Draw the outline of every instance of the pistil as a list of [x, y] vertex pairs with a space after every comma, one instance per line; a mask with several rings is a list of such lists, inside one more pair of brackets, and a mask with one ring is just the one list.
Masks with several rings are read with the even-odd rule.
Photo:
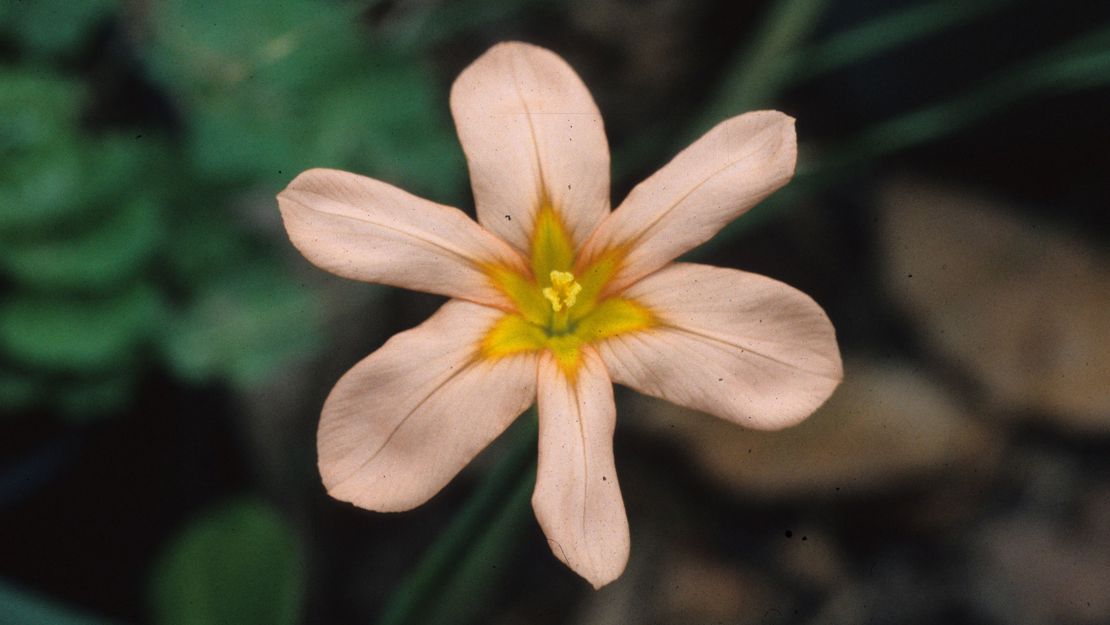
[[569, 323], [569, 311], [575, 304], [582, 287], [575, 279], [571, 272], [553, 270], [549, 275], [551, 286], [542, 289], [542, 294], [550, 302], [553, 312], [550, 331], [555, 334], [562, 334], [567, 331]]

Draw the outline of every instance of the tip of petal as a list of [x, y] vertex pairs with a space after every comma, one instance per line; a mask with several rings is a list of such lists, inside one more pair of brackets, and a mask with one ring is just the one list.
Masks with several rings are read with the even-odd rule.
[[544, 47], [526, 42], [511, 40], [497, 43], [491, 47], [478, 58], [480, 59], [490, 57], [524, 55], [538, 55], [555, 57], [561, 61], [561, 58], [554, 52]]
[[547, 52], [546, 49], [531, 43], [513, 40], [509, 40], [498, 43], [490, 47], [486, 54], [497, 54], [513, 52], [524, 52], [540, 50]]
[[394, 477], [382, 476], [382, 485], [368, 484], [365, 479], [337, 479], [325, 466], [321, 460], [319, 467], [322, 481], [329, 496], [334, 499], [348, 503], [365, 510], [387, 513], [408, 511], [414, 509], [427, 501], [427, 497], [390, 487], [390, 481], [400, 481]]
[[597, 572], [592, 576], [587, 576], [583, 578], [590, 583], [594, 590], [599, 590], [604, 587], [617, 580], [623, 574], [625, 567], [623, 564], [619, 570], [605, 571]]
[[722, 126], [731, 125], [746, 127], [742, 136], [750, 136], [756, 134], [764, 135], [764, 150], [767, 156], [767, 162], [774, 164], [782, 180], [790, 180], [796, 171], [797, 151], [796, 119], [788, 114], [774, 110], [761, 110], [746, 113], [729, 119], [721, 123]]
[[460, 73], [452, 85], [449, 98], [453, 111], [457, 106], [456, 102], [460, 96], [458, 92], [464, 85], [473, 84], [463, 78], [472, 75], [485, 76], [489, 73], [500, 74], [510, 67], [514, 58], [529, 57], [534, 61], [541, 61], [554, 62], [565, 67], [565, 61], [551, 50], [529, 43], [517, 41], [508, 41], [495, 44], [478, 57]]
[[[627, 538], [615, 545], [613, 550], [607, 554], [583, 554], [580, 550], [568, 545], [568, 549], [564, 549], [560, 542], [548, 536], [547, 541], [554, 556], [575, 573], [581, 577], [597, 590], [617, 580], [626, 569], [630, 551], [630, 544]], [[542, 530], [547, 534], [549, 529], [542, 520], [548, 517], [541, 509], [544, 504], [535, 497], [531, 500]]]

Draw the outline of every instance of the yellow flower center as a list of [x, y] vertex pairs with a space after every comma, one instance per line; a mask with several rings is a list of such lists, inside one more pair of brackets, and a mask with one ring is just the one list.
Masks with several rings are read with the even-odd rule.
[[574, 306], [582, 287], [575, 279], [572, 273], [564, 271], [552, 270], [549, 275], [552, 286], [542, 289], [542, 293], [550, 302], [554, 312], [560, 312], [564, 307], [568, 309]]
[[531, 245], [531, 276], [502, 267], [488, 267], [487, 271], [491, 279], [513, 302], [517, 311], [505, 314], [486, 334], [480, 347], [481, 357], [494, 359], [518, 353], [548, 350], [568, 375], [572, 377], [580, 361], [582, 347], [611, 337], [652, 327], [657, 322], [650, 311], [640, 303], [616, 294], [603, 296], [605, 285], [616, 272], [620, 261], [619, 255], [604, 256], [591, 265], [578, 268], [579, 277], [572, 273], [576, 255], [571, 237], [553, 208], [545, 205], [538, 214]]

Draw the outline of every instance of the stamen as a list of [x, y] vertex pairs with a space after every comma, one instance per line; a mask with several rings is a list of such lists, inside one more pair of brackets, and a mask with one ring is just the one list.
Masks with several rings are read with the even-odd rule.
[[582, 289], [581, 285], [575, 281], [573, 273], [560, 271], [551, 271], [549, 275], [552, 286], [543, 289], [542, 293], [551, 303], [554, 312], [560, 312], [564, 307], [568, 309], [576, 303], [577, 296]]

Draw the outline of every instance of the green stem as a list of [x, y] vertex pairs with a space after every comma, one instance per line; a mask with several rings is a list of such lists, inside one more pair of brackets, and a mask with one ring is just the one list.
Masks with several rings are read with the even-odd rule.
[[1007, 107], [1032, 96], [1058, 94], [1104, 85], [1110, 82], [1110, 29], [1104, 29], [1012, 67], [1000, 75], [946, 101], [909, 112], [866, 129], [849, 142], [825, 157], [840, 167], [851, 166], [955, 133]]
[[771, 11], [756, 34], [753, 44], [742, 53], [725, 74], [726, 78], [713, 102], [702, 114], [698, 123], [693, 124], [694, 131], [699, 134], [712, 125], [737, 114], [764, 106], [776, 97], [789, 77], [788, 67], [781, 60], [796, 50], [815, 28], [828, 0], [782, 0], [772, 6]]
[[973, 2], [946, 0], [936, 0], [910, 6], [873, 19], [828, 37], [823, 41], [795, 51], [782, 60], [790, 75], [790, 83], [801, 82], [883, 53], [991, 13], [999, 8], [1017, 0], [980, 0]]
[[815, 167], [813, 160], [800, 162], [794, 182], [763, 202], [752, 214], [732, 223], [690, 256], [693, 260], [707, 255], [776, 212], [779, 207], [796, 204], [802, 198], [836, 182], [848, 170], [859, 169], [867, 163], [891, 154], [951, 135], [996, 112], [1032, 96], [1064, 93], [1110, 85], [1110, 28], [1104, 28], [1012, 67], [999, 76], [948, 100], [918, 109], [878, 123], [858, 133], [849, 141], [824, 151], [820, 157], [821, 167]]
[[514, 547], [529, 526], [528, 522], [531, 498], [535, 480], [535, 463], [533, 462], [523, 472], [501, 507], [472, 543], [465, 557], [454, 567], [445, 583], [438, 587], [434, 604], [421, 618], [422, 625], [460, 625], [473, 622], [489, 604], [488, 599], [496, 590], [507, 571], [501, 564], [509, 560]]
[[535, 410], [531, 409], [521, 416], [518, 423], [505, 433], [505, 453], [439, 537], [425, 553], [416, 567], [402, 582], [382, 612], [378, 625], [404, 625], [413, 623], [418, 613], [432, 609], [432, 595], [449, 579], [456, 562], [466, 557], [476, 537], [480, 537], [483, 528], [512, 495], [520, 490], [523, 483], [534, 483], [534, 473], [528, 470], [535, 458], [538, 427]]
[[[793, 8], [790, 3], [782, 3], [772, 11], [756, 39], [757, 43], [748, 49], [734, 62], [716, 96], [689, 127], [690, 132], [682, 138], [686, 144], [714, 124], [736, 114], [769, 106], [783, 89], [938, 33], [989, 14], [1002, 6], [1024, 0], [984, 0], [972, 3], [949, 0], [936, 0], [878, 17], [828, 37], [823, 41], [802, 48], [802, 42], [816, 25], [822, 2], [801, 3], [801, 10]], [[642, 167], [646, 157], [675, 147], [669, 124], [661, 120], [618, 148], [613, 161], [618, 179]]]

